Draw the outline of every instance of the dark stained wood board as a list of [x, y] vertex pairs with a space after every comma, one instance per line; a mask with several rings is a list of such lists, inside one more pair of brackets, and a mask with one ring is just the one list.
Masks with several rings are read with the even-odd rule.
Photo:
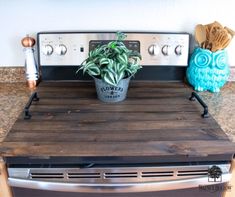
[[181, 155], [193, 155], [200, 156], [220, 154], [233, 154], [235, 151], [235, 145], [229, 141], [226, 135], [214, 119], [211, 117], [205, 119], [201, 118], [202, 108], [197, 101], [188, 101], [192, 90], [182, 83], [140, 82], [132, 82], [130, 86], [127, 99], [119, 103], [103, 103], [97, 99], [94, 84], [87, 82], [42, 82], [37, 89], [41, 101], [33, 103], [30, 109], [32, 116], [31, 120], [24, 120], [22, 113], [16, 122], [0, 147], [0, 154], [4, 156], [124, 156], [148, 156]]

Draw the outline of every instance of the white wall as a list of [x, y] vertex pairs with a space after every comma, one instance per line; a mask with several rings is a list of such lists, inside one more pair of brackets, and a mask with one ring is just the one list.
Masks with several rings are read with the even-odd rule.
[[[0, 66], [22, 66], [24, 63], [24, 56], [20, 42], [21, 38], [28, 34], [35, 36], [37, 32], [51, 30], [53, 31], [58, 30], [125, 30], [179, 32], [181, 31], [186, 32], [193, 33], [195, 25], [199, 23], [205, 24], [210, 23], [216, 20], [220, 22], [225, 26], [235, 29], [235, 0], [115, 0], [25, 0], [0, 0], [0, 24], [1, 28], [0, 45]], [[231, 65], [235, 67], [235, 38], [228, 49]]]

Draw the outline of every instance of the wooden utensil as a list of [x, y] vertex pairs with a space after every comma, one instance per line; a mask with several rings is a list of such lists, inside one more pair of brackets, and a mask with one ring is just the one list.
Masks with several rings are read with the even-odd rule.
[[206, 41], [206, 31], [205, 27], [201, 24], [198, 24], [195, 29], [195, 38], [198, 43], [200, 47], [204, 47], [202, 45], [204, 44], [202, 43]]
[[223, 49], [223, 43], [227, 41], [229, 38], [229, 37], [226, 30], [222, 29], [218, 29], [213, 35], [212, 46], [211, 51], [213, 52], [217, 52], [215, 51]]
[[211, 30], [213, 26], [215, 27], [216, 26], [220, 28], [223, 28], [221, 24], [219, 22], [215, 21], [214, 22], [209, 24], [205, 25], [204, 26], [206, 30], [207, 36], [207, 40], [209, 40], [209, 35]]
[[230, 36], [228, 39], [223, 42], [223, 49], [227, 47], [230, 43], [233, 37], [234, 35], [235, 37], [235, 31], [234, 31], [231, 29], [225, 26], [224, 28], [228, 33]]
[[225, 30], [224, 30], [222, 25], [216, 21], [214, 23], [210, 24], [211, 26], [209, 34], [208, 38], [209, 36], [209, 47], [210, 48], [206, 47], [213, 52], [217, 51], [217, 50], [221, 49], [222, 45], [221, 47], [222, 43], [221, 45], [222, 39], [223, 41], [225, 36], [226, 38], [226, 34]]
[[230, 43], [231, 42], [231, 38], [229, 38], [229, 39], [225, 41], [222, 45], [222, 49], [225, 49]]
[[216, 52], [217, 50], [221, 50], [227, 47], [230, 43], [233, 37], [234, 35], [235, 37], [235, 31], [227, 27], [223, 27], [218, 21], [213, 21], [215, 22], [206, 25], [198, 24], [195, 28], [195, 40], [198, 42], [199, 46], [199, 47], [210, 50], [213, 52]]
[[235, 34], [235, 31], [234, 31], [231, 29], [225, 26], [224, 29], [231, 35], [232, 39]]
[[210, 26], [209, 25], [205, 25], [206, 33], [206, 39], [209, 40]]

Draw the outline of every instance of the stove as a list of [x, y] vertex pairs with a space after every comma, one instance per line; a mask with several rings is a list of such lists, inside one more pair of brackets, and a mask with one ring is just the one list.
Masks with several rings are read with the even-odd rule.
[[222, 191], [211, 192], [209, 188], [218, 187], [223, 188], [231, 176], [230, 169], [235, 147], [214, 119], [210, 116], [208, 106], [184, 81], [185, 71], [187, 66], [189, 53], [189, 33], [126, 32], [127, 36], [125, 44], [128, 48], [140, 52], [143, 58], [141, 63], [143, 67], [131, 82], [126, 101], [118, 103], [103, 103], [96, 98], [95, 87], [90, 77], [75, 73], [78, 67], [87, 56], [90, 50], [99, 45], [115, 39], [115, 32], [39, 32], [38, 37], [38, 58], [41, 72], [42, 80], [37, 89], [32, 94], [22, 113], [1, 145], [0, 150], [8, 166], [9, 183], [12, 187], [15, 196], [57, 196], [61, 197], [88, 196], [173, 196], [221, 196]]

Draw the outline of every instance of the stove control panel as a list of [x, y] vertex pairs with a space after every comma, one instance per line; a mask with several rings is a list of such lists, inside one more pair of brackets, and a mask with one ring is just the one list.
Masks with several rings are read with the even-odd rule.
[[[100, 45], [108, 43], [110, 41], [114, 41], [116, 36], [114, 32], [103, 32], [99, 33], [93, 32], [40, 32], [38, 35], [38, 40], [39, 62], [40, 66], [76, 66], [81, 64], [88, 56], [89, 51]], [[127, 37], [124, 41], [125, 46], [131, 50], [137, 51], [142, 55], [141, 65], [156, 66], [187, 66], [188, 62], [189, 46], [189, 34], [185, 33], [158, 33], [142, 32], [136, 33], [130, 32], [126, 32]]]

